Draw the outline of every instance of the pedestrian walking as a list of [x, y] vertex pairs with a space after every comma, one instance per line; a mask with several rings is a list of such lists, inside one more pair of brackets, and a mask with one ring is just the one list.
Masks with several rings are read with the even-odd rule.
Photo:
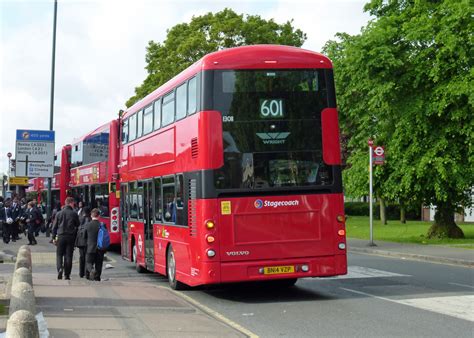
[[11, 218], [13, 219], [13, 223], [12, 223], [10, 228], [11, 232], [12, 241], [15, 242], [20, 239], [19, 235], [20, 229], [20, 219], [22, 218], [23, 214], [23, 210], [21, 206], [17, 197], [15, 197], [12, 204], [11, 209]]
[[2, 232], [3, 242], [7, 244], [10, 242], [11, 230], [12, 225], [13, 221], [11, 213], [10, 202], [9, 200], [6, 200], [3, 206], [0, 210], [0, 219], [2, 223]]
[[95, 208], [91, 212], [92, 221], [86, 224], [85, 235], [87, 242], [86, 269], [86, 277], [91, 280], [100, 281], [101, 279], [102, 268], [105, 251], [98, 248], [97, 245], [98, 235], [100, 226], [99, 217], [100, 213], [99, 209]]
[[77, 231], [79, 226], [79, 219], [77, 214], [74, 210], [75, 202], [74, 198], [68, 197], [65, 201], [65, 206], [61, 211], [57, 213], [54, 226], [53, 227], [53, 234], [54, 242], [57, 246], [56, 253], [58, 279], [62, 279], [64, 273], [66, 280], [70, 280], [70, 276], [72, 268], [73, 253]]
[[42, 217], [41, 212], [37, 207], [35, 201], [30, 201], [27, 205], [27, 209], [25, 213], [27, 230], [27, 237], [29, 242], [28, 245], [36, 245], [37, 243], [35, 236], [37, 229], [42, 221]]
[[85, 236], [86, 230], [86, 224], [91, 221], [91, 213], [90, 208], [86, 206], [83, 208], [82, 215], [82, 220], [80, 216], [80, 223], [78, 231], [75, 242], [75, 246], [79, 249], [80, 258], [79, 256], [79, 275], [82, 279], [85, 275], [86, 249], [87, 247], [87, 240]]

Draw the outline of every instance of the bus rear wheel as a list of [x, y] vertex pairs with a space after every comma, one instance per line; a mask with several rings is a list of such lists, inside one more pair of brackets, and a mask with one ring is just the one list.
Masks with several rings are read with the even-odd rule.
[[138, 273], [143, 273], [147, 270], [146, 269], [139, 265], [138, 261], [137, 248], [135, 244], [134, 243], [132, 251], [133, 259], [134, 263], [135, 261], [135, 268]]
[[185, 285], [177, 280], [176, 277], [176, 265], [175, 254], [173, 249], [171, 245], [167, 253], [167, 275], [170, 288], [174, 290], [181, 290], [185, 289]]

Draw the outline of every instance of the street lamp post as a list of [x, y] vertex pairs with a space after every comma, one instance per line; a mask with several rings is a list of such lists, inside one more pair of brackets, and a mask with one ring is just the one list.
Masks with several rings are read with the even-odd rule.
[[[57, 13], [57, 0], [54, 0], [54, 14], [53, 33], [52, 56], [51, 80], [51, 85], [50, 108], [50, 113], [49, 130], [52, 131], [53, 129], [54, 104], [54, 94], [55, 72], [55, 61], [56, 39]], [[51, 191], [52, 179], [48, 178], [47, 202], [47, 219], [49, 220], [51, 216], [52, 201], [51, 200]]]
[[7, 175], [8, 173], [7, 186], [7, 194], [10, 190], [10, 183], [11, 169], [11, 161], [12, 153], [10, 152], [7, 153], [8, 161], [8, 170]]

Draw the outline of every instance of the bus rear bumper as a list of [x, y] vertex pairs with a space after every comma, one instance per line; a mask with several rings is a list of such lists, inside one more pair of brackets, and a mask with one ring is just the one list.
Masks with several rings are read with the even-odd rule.
[[[278, 279], [302, 278], [309, 277], [326, 277], [339, 275], [343, 275], [347, 273], [347, 263], [346, 254], [336, 255], [318, 257], [285, 259], [277, 260], [268, 260], [244, 262], [225, 262], [221, 263], [220, 275], [221, 283]], [[284, 272], [289, 270], [291, 272]]]

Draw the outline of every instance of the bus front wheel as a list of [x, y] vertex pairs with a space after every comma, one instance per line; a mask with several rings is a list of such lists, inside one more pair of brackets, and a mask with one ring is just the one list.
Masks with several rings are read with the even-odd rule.
[[180, 290], [185, 289], [185, 285], [177, 280], [176, 277], [176, 265], [175, 254], [173, 249], [171, 245], [167, 253], [167, 271], [168, 281], [171, 288], [171, 289], [176, 290]]
[[146, 269], [139, 265], [138, 261], [137, 248], [135, 244], [133, 246], [132, 252], [133, 256], [133, 260], [135, 263], [135, 267], [137, 272], [139, 273], [143, 273], [147, 270]]

